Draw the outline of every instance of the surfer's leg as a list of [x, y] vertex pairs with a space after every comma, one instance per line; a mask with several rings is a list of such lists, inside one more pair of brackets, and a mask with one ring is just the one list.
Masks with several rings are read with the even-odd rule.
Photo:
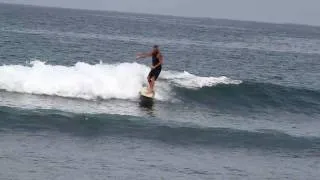
[[148, 76], [148, 81], [149, 85], [147, 94], [148, 93], [153, 93], [154, 91], [154, 86], [156, 78], [156, 76], [157, 74], [155, 69], [151, 70]]
[[150, 88], [151, 84], [151, 75], [149, 74], [147, 78], [147, 80]]
[[155, 80], [154, 76], [148, 76], [148, 82], [149, 84], [147, 93], [150, 94], [148, 93], [153, 93]]
[[152, 69], [148, 75], [147, 79], [149, 87], [148, 85], [148, 91], [150, 91], [151, 87], [152, 80], [151, 80], [153, 76], [153, 72]]
[[148, 78], [149, 86], [148, 93], [154, 93], [154, 90], [155, 82], [157, 79], [161, 71], [161, 69], [153, 69], [149, 74]]
[[149, 93], [153, 93], [154, 92], [155, 78], [153, 75], [150, 80], [150, 86]]

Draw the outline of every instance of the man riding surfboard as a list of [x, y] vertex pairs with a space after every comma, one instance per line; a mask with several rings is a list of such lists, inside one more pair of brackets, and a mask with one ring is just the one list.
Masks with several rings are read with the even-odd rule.
[[154, 90], [155, 82], [160, 74], [162, 69], [163, 57], [160, 52], [158, 45], [154, 45], [153, 48], [153, 50], [149, 53], [138, 53], [136, 59], [146, 58], [148, 57], [152, 57], [152, 61], [151, 70], [148, 75], [147, 79], [149, 84], [148, 91], [147, 93], [150, 94], [150, 93], [154, 93]]

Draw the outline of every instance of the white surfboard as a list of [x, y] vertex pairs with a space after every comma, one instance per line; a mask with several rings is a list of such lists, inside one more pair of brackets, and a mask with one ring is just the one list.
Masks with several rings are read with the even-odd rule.
[[140, 95], [148, 98], [152, 98], [153, 100], [155, 93], [147, 93], [148, 89], [147, 87], [143, 87], [140, 91]]

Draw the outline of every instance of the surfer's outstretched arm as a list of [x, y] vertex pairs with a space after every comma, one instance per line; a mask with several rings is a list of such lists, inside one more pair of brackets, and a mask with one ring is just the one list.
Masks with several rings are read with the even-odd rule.
[[152, 57], [152, 53], [138, 53], [136, 57], [136, 59], [147, 58], [148, 57]]

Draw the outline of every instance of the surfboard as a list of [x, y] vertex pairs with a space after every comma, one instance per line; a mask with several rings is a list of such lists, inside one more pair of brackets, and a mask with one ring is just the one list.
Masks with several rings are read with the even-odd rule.
[[139, 92], [141, 96], [152, 99], [154, 98], [155, 93], [147, 93], [148, 89], [147, 87], [143, 87], [140, 91], [141, 92]]

